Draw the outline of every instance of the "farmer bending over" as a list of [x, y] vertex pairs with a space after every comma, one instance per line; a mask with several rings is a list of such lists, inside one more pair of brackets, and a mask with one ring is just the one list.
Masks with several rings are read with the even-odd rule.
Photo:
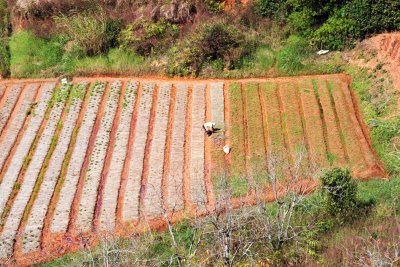
[[203, 128], [206, 132], [208, 136], [209, 136], [213, 135], [211, 134], [215, 132], [214, 125], [215, 127], [215, 123], [211, 122], [207, 122], [203, 124]]

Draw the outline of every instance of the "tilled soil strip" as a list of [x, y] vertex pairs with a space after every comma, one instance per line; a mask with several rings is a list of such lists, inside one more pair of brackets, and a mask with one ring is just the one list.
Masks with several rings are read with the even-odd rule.
[[129, 171], [124, 198], [122, 210], [122, 221], [125, 222], [135, 220], [137, 221], [139, 217], [139, 195], [141, 188], [141, 181], [146, 142], [153, 99], [153, 95], [155, 88], [155, 83], [146, 83], [142, 85], [137, 122], [136, 123], [134, 141], [131, 161], [129, 163]]
[[172, 139], [169, 170], [166, 184], [167, 188], [167, 207], [170, 209], [181, 210], [184, 208], [183, 193], [183, 183], [184, 161], [184, 137], [185, 133], [184, 129], [187, 127], [185, 120], [187, 107], [188, 85], [186, 84], [176, 84], [176, 98], [173, 124], [172, 131]]
[[331, 97], [332, 97], [334, 101], [335, 107], [338, 117], [341, 130], [342, 130], [344, 142], [347, 150], [350, 164], [353, 170], [363, 170], [367, 167], [360, 143], [357, 136], [348, 112], [343, 94], [341, 90], [336, 83], [332, 83], [332, 81], [328, 81], [328, 87], [331, 93]]
[[0, 137], [0, 170], [2, 169], [5, 162], [14, 144], [27, 116], [27, 113], [30, 109], [31, 104], [37, 92], [39, 86], [38, 84], [34, 84], [27, 87], [25, 91], [21, 104], [16, 111], [17, 112], [14, 117], [10, 122], [8, 128], [4, 130], [2, 137]]
[[0, 85], [0, 100], [1, 102], [1, 97], [2, 99], [4, 93], [6, 89], [6, 86], [4, 85]]
[[115, 145], [110, 165], [111, 167], [106, 180], [103, 196], [100, 218], [100, 230], [107, 230], [109, 231], [115, 228], [116, 209], [118, 197], [118, 192], [120, 185], [120, 179], [122, 174], [125, 158], [127, 153], [131, 122], [139, 83], [134, 81], [129, 81], [125, 90], [124, 93], [122, 105], [122, 109], [116, 134], [115, 141]]
[[362, 130], [361, 126], [356, 116], [356, 113], [350, 92], [348, 87], [346, 83], [332, 80], [332, 83], [338, 83], [338, 86], [341, 88], [345, 101], [344, 103], [347, 105], [347, 110], [350, 118], [352, 122], [353, 128], [360, 143], [360, 147], [362, 148], [363, 154], [367, 163], [367, 164], [370, 168], [374, 168], [378, 165], [373, 151], [371, 149]]
[[23, 86], [22, 84], [17, 84], [12, 87], [3, 106], [1, 107], [0, 114], [0, 134], [1, 134], [7, 122], [10, 117], [13, 110], [22, 90]]
[[285, 116], [284, 116], [286, 128], [288, 139], [288, 146], [292, 155], [295, 156], [302, 147], [306, 149], [306, 139], [303, 132], [302, 119], [301, 121], [299, 103], [297, 97], [297, 89], [293, 83], [289, 82], [290, 83], [282, 83], [280, 89], [279, 89], [284, 112]]
[[190, 190], [191, 200], [193, 204], [200, 208], [205, 206], [207, 203], [207, 198], [204, 179], [204, 132], [202, 128], [205, 118], [205, 84], [197, 84], [193, 86], [192, 118], [191, 137], [191, 150], [190, 173]]
[[82, 82], [72, 90], [71, 94], [73, 98], [70, 101], [67, 112], [68, 113], [65, 120], [56, 146], [51, 158], [47, 171], [44, 176], [36, 201], [34, 203], [23, 233], [23, 237], [22, 252], [25, 253], [40, 250], [40, 238], [43, 227], [44, 221], [55, 186], [59, 177], [64, 159], [68, 149], [71, 138], [81, 107], [83, 100], [83, 96], [88, 85], [86, 82]]
[[225, 105], [224, 96], [224, 91], [223, 93], [224, 84], [222, 81], [217, 83], [210, 83], [210, 97], [211, 121], [216, 124], [216, 128], [220, 129], [220, 133], [213, 135], [211, 139], [212, 143], [211, 148], [211, 155], [212, 173], [217, 174], [225, 170], [225, 158], [223, 150], [225, 136], [226, 126], [224, 116], [224, 103]]
[[246, 168], [245, 164], [246, 160], [245, 146], [244, 123], [243, 104], [241, 91], [241, 87], [240, 83], [230, 83], [228, 88], [229, 92], [230, 124], [230, 136], [229, 136], [231, 144], [231, 175], [242, 175]]
[[70, 160], [65, 179], [60, 192], [59, 200], [56, 206], [54, 214], [50, 228], [51, 232], [66, 232], [68, 226], [71, 207], [75, 194], [77, 185], [80, 175], [81, 168], [86, 155], [86, 151], [89, 145], [89, 141], [96, 118], [97, 113], [106, 85], [105, 83], [98, 83], [93, 86], [85, 114], [76, 139], [75, 147], [79, 149], [74, 149]]
[[285, 152], [285, 146], [282, 129], [281, 122], [281, 113], [278, 99], [277, 95], [277, 91], [278, 85], [275, 83], [268, 82], [260, 85], [262, 88], [263, 98], [265, 102], [264, 105], [264, 109], [266, 114], [267, 128], [267, 138], [268, 136], [267, 144], [267, 148], [268, 154], [279, 154]]
[[322, 108], [324, 121], [326, 125], [327, 133], [327, 143], [329, 148], [329, 152], [328, 156], [334, 165], [344, 167], [347, 161], [345, 148], [341, 138], [340, 128], [336, 121], [334, 111], [325, 79], [315, 81], [315, 92], [319, 99]]
[[120, 93], [120, 89], [122, 85], [121, 81], [117, 80], [111, 84], [105, 108], [98, 133], [95, 140], [93, 151], [90, 158], [90, 162], [86, 171], [86, 177], [82, 192], [77, 219], [77, 232], [87, 232], [91, 229], [96, 202], [98, 189], [107, 149], [111, 131], [118, 104]]
[[254, 175], [256, 171], [259, 175], [265, 169], [266, 161], [265, 154], [266, 156], [266, 150], [265, 137], [263, 125], [263, 118], [258, 88], [259, 84], [252, 82], [245, 84], [245, 90], [247, 102], [248, 126], [248, 140], [251, 152], [250, 157], [250, 164], [249, 168]]
[[[40, 137], [35, 151], [30, 164], [25, 174], [23, 181], [6, 222], [0, 239], [0, 255], [4, 253], [11, 253], [13, 248], [13, 243], [24, 212], [33, 190], [45, 158], [50, 147], [50, 145], [65, 104], [66, 98], [61, 98], [54, 103], [44, 130]], [[61, 86], [59, 94], [62, 94], [68, 90], [68, 86]]]
[[316, 162], [320, 166], [328, 166], [327, 151], [324, 138], [323, 129], [323, 125], [320, 112], [319, 107], [311, 79], [305, 80], [299, 80], [299, 91], [304, 113], [305, 123], [305, 127], [306, 135], [308, 139], [310, 158], [312, 162]]
[[35, 139], [37, 133], [40, 127], [46, 111], [48, 106], [48, 103], [52, 96], [53, 90], [56, 84], [52, 83], [45, 84], [38, 104], [35, 110], [35, 116], [32, 117], [26, 130], [20, 142], [8, 168], [1, 183], [0, 188], [0, 214], [4, 212], [5, 205], [12, 190], [15, 182], [23, 165], [25, 159], [29, 152], [32, 143]]
[[158, 94], [153, 139], [150, 150], [149, 168], [149, 172], [144, 199], [143, 208], [144, 213], [149, 220], [162, 215], [161, 211], [163, 195], [162, 194], [162, 180], [163, 174], [164, 152], [166, 142], [168, 118], [170, 102], [170, 92], [172, 87], [171, 83], [161, 83]]

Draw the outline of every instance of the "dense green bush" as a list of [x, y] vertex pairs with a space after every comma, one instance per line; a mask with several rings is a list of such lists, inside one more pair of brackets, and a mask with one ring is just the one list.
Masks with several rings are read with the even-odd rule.
[[353, 212], [357, 205], [357, 183], [353, 180], [349, 170], [347, 169], [344, 170], [340, 168], [333, 168], [320, 177], [322, 190], [324, 199], [324, 204], [326, 209], [329, 214], [345, 218]]
[[132, 49], [140, 55], [149, 55], [157, 50], [156, 52], [162, 51], [168, 47], [172, 42], [174, 38], [176, 38], [179, 33], [179, 27], [176, 25], [169, 22], [162, 18], [156, 22], [153, 22], [145, 19], [137, 20], [133, 23], [129, 25], [124, 29], [121, 32], [118, 39], [120, 44], [120, 47], [126, 50]]
[[10, 69], [10, 56], [9, 52], [8, 39], [10, 32], [10, 26], [8, 9], [7, 2], [6, 0], [0, 0], [0, 76], [6, 77], [9, 75]]
[[244, 31], [234, 25], [222, 21], [204, 24], [190, 33], [183, 39], [178, 41], [178, 44], [169, 51], [169, 60], [166, 72], [170, 75], [198, 75], [208, 62], [221, 68], [233, 68], [235, 63], [244, 56], [253, 51], [255, 42], [253, 38]]

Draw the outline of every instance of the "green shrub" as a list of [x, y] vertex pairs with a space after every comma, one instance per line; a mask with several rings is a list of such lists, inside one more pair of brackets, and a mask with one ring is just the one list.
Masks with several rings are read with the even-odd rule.
[[349, 170], [347, 169], [344, 170], [340, 168], [333, 168], [320, 177], [321, 183], [322, 192], [324, 199], [324, 204], [327, 212], [332, 215], [341, 217], [345, 218], [352, 214], [357, 205], [357, 184], [352, 178]]
[[155, 49], [158, 52], [162, 51], [168, 47], [172, 43], [174, 38], [179, 34], [179, 27], [176, 25], [166, 21], [166, 20], [162, 18], [155, 23], [145, 19], [137, 20], [122, 30], [118, 38], [121, 48], [126, 50], [133, 49], [137, 54], [142, 55], [149, 55], [154, 52]]
[[8, 42], [8, 38], [0, 38], [0, 76], [4, 77], [8, 77], [10, 73], [10, 56]]
[[289, 10], [289, 6], [287, 2], [289, 1], [285, 0], [258, 0], [255, 5], [254, 9], [255, 13], [265, 17], [273, 18], [279, 20], [283, 20], [288, 16]]
[[7, 2], [6, 0], [0, 0], [0, 76], [5, 77], [9, 76], [10, 72], [10, 55], [9, 50], [8, 39], [10, 31], [9, 13], [8, 9]]
[[225, 3], [225, 1], [217, 0], [204, 0], [204, 3], [208, 11], [213, 14], [218, 14], [222, 12], [223, 12]]
[[211, 64], [220, 66], [223, 61], [223, 68], [234, 68], [234, 64], [240, 59], [254, 50], [254, 39], [248, 34], [234, 25], [222, 22], [213, 22], [204, 24], [187, 35], [186, 38], [180, 40], [176, 46], [169, 50], [169, 60], [166, 71], [170, 75], [198, 75], [206, 64], [219, 60], [218, 64]]
[[343, 17], [332, 17], [317, 30], [314, 34], [313, 39], [313, 43], [316, 47], [321, 49], [340, 50], [348, 46], [352, 46], [354, 41], [354, 37], [358, 35], [356, 27], [357, 22], [347, 18]]

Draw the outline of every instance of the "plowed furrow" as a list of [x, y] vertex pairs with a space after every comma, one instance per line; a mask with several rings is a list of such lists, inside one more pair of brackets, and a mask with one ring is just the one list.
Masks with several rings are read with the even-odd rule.
[[224, 129], [225, 124], [224, 119], [224, 101], [223, 88], [224, 84], [223, 82], [220, 82], [216, 83], [211, 83], [210, 85], [211, 107], [211, 121], [215, 123], [216, 124], [216, 128], [223, 129]]
[[228, 88], [229, 92], [230, 124], [230, 137], [229, 135], [231, 146], [231, 174], [236, 175], [243, 175], [245, 172], [246, 164], [245, 140], [244, 117], [244, 112], [241, 89], [241, 83], [231, 83]]
[[383, 44], [383, 51], [387, 52], [391, 41], [391, 35], [386, 35], [385, 37], [384, 35]]
[[197, 207], [204, 207], [207, 202], [207, 198], [204, 177], [204, 131], [201, 129], [205, 119], [205, 84], [197, 84], [193, 86], [192, 113], [191, 140], [190, 173], [190, 190], [191, 200], [193, 204], [197, 205]]
[[393, 47], [392, 51], [390, 55], [391, 59], [393, 60], [397, 57], [400, 47], [400, 40], [395, 40], [395, 43]]
[[156, 111], [154, 129], [153, 139], [150, 150], [149, 169], [149, 173], [146, 186], [146, 192], [144, 198], [144, 213], [148, 219], [154, 218], [161, 215], [161, 206], [163, 197], [162, 192], [163, 162], [164, 164], [164, 151], [166, 142], [168, 118], [170, 102], [170, 93], [172, 86], [170, 83], [161, 83], [158, 94]]
[[267, 128], [267, 133], [268, 139], [267, 141], [268, 153], [275, 154], [280, 154], [285, 152], [285, 144], [281, 124], [281, 114], [279, 103], [277, 96], [277, 89], [278, 87], [276, 83], [267, 82], [262, 85], [263, 98], [265, 102], [264, 105], [264, 109], [266, 114]]
[[0, 170], [2, 169], [5, 162], [8, 157], [11, 150], [16, 141], [22, 127], [27, 116], [27, 113], [30, 109], [31, 104], [37, 92], [39, 86], [38, 84], [34, 84], [27, 87], [25, 91], [22, 101], [18, 108], [13, 112], [17, 112], [16, 113], [6, 129], [4, 129], [4, 133], [0, 138]]
[[67, 114], [60, 133], [57, 144], [54, 150], [38, 194], [35, 202], [34, 203], [23, 233], [22, 251], [25, 253], [40, 250], [40, 238], [43, 227], [44, 221], [52, 195], [61, 172], [63, 162], [69, 146], [74, 128], [80, 111], [86, 89], [88, 84], [84, 81], [73, 88], [71, 94], [71, 98], [67, 107]]
[[187, 127], [185, 119], [186, 118], [188, 87], [186, 84], [176, 84], [176, 98], [174, 116], [172, 131], [170, 159], [168, 177], [166, 182], [167, 192], [167, 207], [170, 209], [180, 210], [184, 208], [183, 191], [184, 154], [185, 127]]
[[76, 138], [75, 148], [71, 156], [64, 181], [60, 193], [58, 202], [55, 209], [54, 214], [50, 228], [51, 232], [66, 232], [68, 224], [71, 207], [75, 194], [78, 181], [80, 176], [80, 172], [83, 164], [94, 124], [96, 120], [97, 111], [99, 107], [106, 85], [105, 83], [95, 83], [91, 91], [90, 97], [83, 120]]
[[353, 170], [364, 170], [367, 166], [363, 153], [362, 149], [360, 146], [359, 138], [355, 130], [348, 110], [346, 104], [343, 93], [337, 83], [332, 81], [328, 81], [328, 87], [331, 93], [335, 106], [340, 126], [342, 132], [345, 145], [348, 152], [349, 161], [351, 166]]
[[138, 82], [129, 81], [124, 92], [122, 105], [122, 109], [115, 138], [115, 144], [110, 165], [111, 166], [104, 188], [100, 219], [100, 230], [111, 230], [115, 228], [115, 223], [118, 194], [119, 187], [125, 159], [127, 153], [131, 122], [138, 88]]
[[224, 135], [226, 128], [224, 114], [225, 109], [224, 106], [224, 91], [223, 93], [224, 84], [222, 81], [217, 83], [211, 83], [209, 87], [210, 89], [210, 107], [208, 107], [210, 110], [210, 120], [216, 124], [216, 128], [220, 129], [220, 133], [212, 135], [211, 139], [209, 139], [211, 144], [211, 172], [217, 174], [224, 171], [225, 163], [225, 158], [223, 150], [225, 139]]
[[16, 105], [18, 99], [22, 90], [23, 86], [24, 85], [18, 84], [13, 86], [12, 86], [6, 100], [5, 100], [4, 104], [1, 108], [0, 113], [0, 134], [2, 134], [4, 127], [5, 127], [8, 120], [11, 116], [11, 114]]
[[4, 85], [0, 85], [0, 103], [1, 101], [1, 100], [5, 92], [6, 88], [6, 86]]
[[328, 160], [332, 162], [334, 165], [343, 167], [346, 163], [346, 153], [341, 137], [341, 133], [335, 118], [335, 113], [332, 104], [328, 88], [324, 80], [315, 81], [315, 92], [319, 99], [322, 108], [324, 121], [326, 126], [327, 132], [328, 155]]
[[41, 135], [31, 161], [25, 173], [23, 181], [7, 219], [0, 239], [0, 254], [5, 253], [12, 253], [12, 245], [22, 218], [24, 211], [32, 193], [44, 161], [53, 139], [53, 136], [55, 132], [63, 110], [66, 99], [68, 95], [69, 86], [62, 86], [57, 93], [56, 100], [54, 103], [44, 130]]
[[103, 115], [102, 115], [100, 127], [96, 137], [94, 147], [91, 155], [89, 164], [86, 170], [86, 176], [83, 187], [82, 194], [80, 199], [79, 210], [77, 218], [77, 232], [87, 232], [91, 230], [97, 195], [102, 169], [103, 171], [104, 162], [110, 138], [110, 134], [118, 105], [118, 102], [120, 94], [120, 89], [122, 85], [121, 81], [114, 81], [111, 85]]
[[287, 136], [288, 140], [288, 147], [292, 155], [295, 155], [301, 148], [306, 146], [306, 142], [303, 130], [302, 121], [300, 114], [300, 108], [299, 103], [297, 97], [297, 88], [292, 82], [285, 83], [287, 82], [281, 84], [279, 91], [281, 97], [283, 113], [282, 114], [283, 122], [286, 127]]
[[138, 114], [138, 118], [136, 123], [132, 157], [129, 163], [129, 171], [124, 197], [122, 211], [122, 218], [123, 222], [135, 220], [138, 220], [139, 210], [139, 195], [141, 188], [141, 181], [146, 142], [148, 131], [153, 98], [153, 94], [155, 89], [155, 83], [146, 83], [142, 85], [142, 90], [141, 94]]
[[313, 85], [311, 80], [307, 79], [308, 80], [299, 80], [299, 86], [300, 96], [304, 114], [305, 130], [308, 142], [309, 148], [310, 157], [312, 161], [317, 163], [320, 166], [328, 166], [327, 151], [324, 138], [323, 127], [319, 106], [314, 90]]
[[23, 166], [25, 159], [29, 152], [32, 144], [40, 127], [46, 111], [48, 106], [48, 103], [52, 96], [53, 90], [56, 84], [50, 83], [43, 86], [42, 94], [39, 101], [37, 106], [34, 111], [36, 115], [32, 117], [26, 130], [11, 160], [9, 167], [6, 171], [0, 186], [0, 213], [3, 213], [5, 206], [11, 192], [12, 191], [21, 169]]
[[259, 93], [259, 83], [246, 83], [245, 88], [245, 92], [247, 101], [248, 129], [248, 138], [250, 153], [250, 169], [259, 173], [265, 168], [266, 160], [266, 147], [264, 130], [263, 125], [263, 117]]

